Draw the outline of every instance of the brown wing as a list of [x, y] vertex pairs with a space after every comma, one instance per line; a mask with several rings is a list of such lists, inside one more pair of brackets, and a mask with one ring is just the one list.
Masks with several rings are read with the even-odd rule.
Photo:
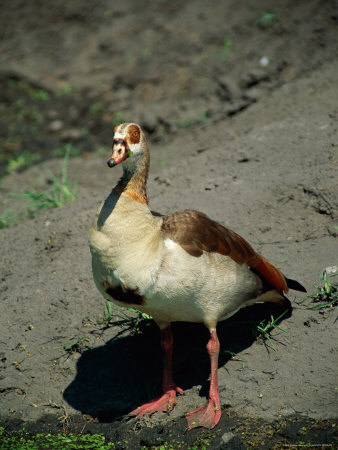
[[229, 256], [235, 261], [240, 264], [246, 263], [250, 267], [255, 268], [257, 272], [279, 291], [288, 292], [288, 287], [284, 275], [263, 257], [254, 251], [250, 244], [239, 235], [227, 228], [209, 218], [201, 212], [188, 210], [179, 212], [163, 217], [162, 230], [168, 237], [178, 244], [191, 255], [197, 257], [201, 256], [203, 252], [214, 252]]

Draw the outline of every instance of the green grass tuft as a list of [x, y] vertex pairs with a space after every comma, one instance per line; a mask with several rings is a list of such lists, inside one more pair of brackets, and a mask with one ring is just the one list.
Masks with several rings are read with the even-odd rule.
[[6, 171], [9, 175], [10, 174], [20, 169], [26, 168], [30, 166], [37, 160], [38, 156], [38, 155], [27, 152], [22, 152], [17, 158], [13, 158], [9, 160], [7, 164]]
[[263, 12], [261, 16], [257, 21], [257, 25], [261, 28], [267, 28], [273, 23], [277, 20], [277, 14], [271, 11], [265, 11], [267, 12]]
[[265, 319], [258, 324], [257, 324], [255, 329], [253, 330], [255, 338], [256, 337], [261, 337], [264, 341], [268, 341], [271, 345], [273, 349], [275, 349], [274, 345], [270, 337], [270, 334], [272, 330], [277, 329], [287, 334], [287, 330], [285, 330], [277, 325], [277, 324], [281, 319], [287, 312], [287, 310], [286, 309], [279, 317], [275, 319], [271, 313], [270, 319], [269, 321]]
[[338, 290], [337, 283], [335, 283], [330, 279], [338, 275], [338, 273], [334, 273], [329, 275], [325, 268], [319, 275], [320, 280], [322, 280], [322, 286], [318, 285], [314, 285], [316, 292], [306, 297], [299, 303], [302, 304], [305, 302], [312, 302], [309, 304], [307, 304], [307, 309], [314, 310], [321, 310], [325, 308], [335, 308], [338, 304]]
[[70, 150], [71, 149], [67, 147], [61, 172], [61, 177], [59, 178], [50, 173], [49, 174], [52, 184], [51, 188], [40, 191], [35, 191], [27, 190], [22, 194], [17, 194], [11, 193], [8, 197], [29, 201], [25, 207], [32, 216], [37, 211], [50, 208], [60, 207], [76, 198], [76, 184], [70, 185], [67, 176], [67, 172]]
[[71, 353], [76, 351], [80, 351], [81, 349], [81, 345], [83, 345], [83, 341], [85, 340], [85, 337], [81, 337], [69, 343], [64, 345], [63, 348], [66, 351]]
[[39, 433], [35, 435], [28, 433], [24, 430], [12, 433], [6, 432], [4, 428], [0, 427], [0, 448], [3, 449], [14, 450], [18, 449], [23, 450], [29, 449], [33, 450], [46, 449], [98, 449], [102, 450], [111, 449], [115, 447], [114, 443], [106, 442], [106, 437], [102, 434], [84, 434], [62, 433], [50, 434], [52, 433]]
[[231, 52], [232, 46], [232, 41], [230, 38], [226, 37], [224, 37], [223, 44], [221, 48], [217, 53], [217, 57], [224, 63], [226, 63], [228, 60], [230, 50]]
[[[114, 308], [113, 303], [109, 301], [106, 301], [105, 306], [103, 322], [105, 326], [109, 326], [110, 323], [116, 325], [120, 325], [125, 327], [125, 331], [129, 331], [133, 333], [136, 333], [140, 331], [141, 325], [146, 325], [150, 324], [152, 320], [151, 316], [134, 308], [127, 308], [121, 311]], [[133, 313], [131, 315], [127, 313]]]
[[9, 207], [8, 209], [4, 211], [0, 217], [0, 229], [7, 228], [11, 225], [9, 224], [15, 220], [15, 216], [13, 216], [11, 207], [10, 209]]

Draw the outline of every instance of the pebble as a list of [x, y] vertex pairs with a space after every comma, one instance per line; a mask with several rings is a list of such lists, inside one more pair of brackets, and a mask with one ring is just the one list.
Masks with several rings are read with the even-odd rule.
[[225, 443], [229, 443], [235, 436], [235, 434], [231, 432], [226, 432], [222, 435], [221, 440]]
[[265, 56], [261, 58], [259, 62], [259, 64], [261, 67], [265, 67], [269, 65], [269, 61], [270, 62], [268, 57]]
[[64, 123], [60, 120], [55, 120], [51, 122], [48, 127], [48, 130], [54, 132], [60, 131], [64, 126]]
[[83, 136], [82, 130], [81, 129], [73, 128], [74, 129], [69, 129], [64, 131], [61, 136], [61, 138], [63, 141], [74, 140], [72, 141], [80, 140]]
[[329, 266], [325, 268], [326, 271], [328, 275], [337, 273], [337, 267], [336, 265], [334, 266]]
[[289, 416], [295, 414], [295, 410], [293, 408], [289, 408], [285, 407], [283, 408], [278, 412], [283, 416]]

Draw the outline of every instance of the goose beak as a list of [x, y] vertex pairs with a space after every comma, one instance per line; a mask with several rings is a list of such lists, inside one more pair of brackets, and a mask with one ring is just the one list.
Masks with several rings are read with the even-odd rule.
[[114, 168], [112, 167], [116, 166], [116, 164], [112, 156], [108, 158], [107, 163], [107, 164], [109, 168]]
[[127, 145], [125, 141], [121, 139], [114, 139], [112, 149], [112, 153], [110, 157], [108, 158], [107, 163], [108, 167], [112, 168], [121, 163], [126, 159], [128, 158], [128, 150]]

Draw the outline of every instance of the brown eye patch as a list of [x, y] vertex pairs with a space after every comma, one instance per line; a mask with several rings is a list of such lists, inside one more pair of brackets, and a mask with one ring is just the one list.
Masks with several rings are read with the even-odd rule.
[[135, 144], [139, 143], [140, 139], [140, 130], [138, 126], [136, 125], [131, 125], [128, 130], [128, 134], [129, 140], [131, 144]]

